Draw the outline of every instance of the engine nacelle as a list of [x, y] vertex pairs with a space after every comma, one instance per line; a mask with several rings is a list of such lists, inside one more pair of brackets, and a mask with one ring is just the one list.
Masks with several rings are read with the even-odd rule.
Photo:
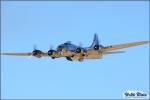
[[53, 50], [49, 50], [48, 52], [48, 56], [49, 56], [53, 59], [60, 57], [60, 53], [57, 51]]
[[81, 48], [77, 48], [76, 51], [76, 53], [81, 53]]
[[52, 54], [56, 51], [54, 50], [49, 50], [48, 53], [49, 56], [54, 55]]
[[42, 57], [43, 53], [41, 50], [33, 50], [32, 55], [38, 58]]
[[100, 46], [99, 48], [99, 45], [95, 45], [94, 48], [94, 50], [99, 50]]

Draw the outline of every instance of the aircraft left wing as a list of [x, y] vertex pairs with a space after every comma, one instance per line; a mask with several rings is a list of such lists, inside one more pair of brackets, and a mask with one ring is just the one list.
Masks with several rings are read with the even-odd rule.
[[35, 56], [33, 53], [34, 52], [29, 52], [27, 53], [1, 53], [0, 55], [4, 55], [8, 56], [6, 55], [11, 56], [34, 56], [39, 58], [42, 57], [48, 56], [48, 54], [43, 52], [42, 52], [38, 54], [38, 52]]
[[108, 51], [121, 49], [130, 47], [135, 46], [142, 45], [150, 42], [148, 41], [139, 41], [141, 42], [136, 42], [124, 44], [116, 45], [108, 46], [100, 49], [101, 53], [102, 52]]
[[32, 56], [32, 53], [1, 53], [1, 55], [5, 55], [18, 56]]

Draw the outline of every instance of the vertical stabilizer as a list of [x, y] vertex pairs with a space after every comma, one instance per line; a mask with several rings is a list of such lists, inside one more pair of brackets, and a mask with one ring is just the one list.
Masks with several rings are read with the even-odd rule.
[[95, 32], [94, 37], [91, 47], [90, 45], [91, 49], [92, 48], [96, 45], [100, 46], [99, 45], [99, 41], [98, 36]]

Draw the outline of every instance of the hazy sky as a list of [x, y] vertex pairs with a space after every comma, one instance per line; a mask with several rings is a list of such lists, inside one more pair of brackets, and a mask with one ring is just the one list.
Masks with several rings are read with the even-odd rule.
[[[137, 1], [133, 2], [129, 1], [122, 2], [116, 1], [98, 1], [77, 1], [79, 2], [63, 1], [52, 2], [32, 1], [29, 2], [25, 1], [20, 2], [16, 1], [10, 2], [3, 1], [1, 7], [2, 8], [1, 13], [1, 52], [32, 52], [33, 48], [33, 45], [37, 45], [37, 48], [43, 51], [48, 51], [49, 47], [52, 45], [54, 49], [60, 44], [66, 41], [72, 41], [72, 43], [78, 44], [82, 41], [83, 46], [87, 46], [91, 45], [95, 31], [99, 35], [100, 43], [105, 46], [106, 45], [134, 42], [149, 39], [149, 6], [148, 2]], [[34, 57], [30, 58], [26, 57], [1, 56], [1, 74], [2, 86], [1, 90], [3, 99], [68, 99], [87, 99], [118, 98], [122, 99], [123, 98], [122, 94], [127, 90], [139, 90], [148, 93], [149, 91], [149, 52], [149, 46], [147, 45], [140, 46], [124, 49], [120, 51], [126, 51], [123, 54], [109, 55], [104, 56], [103, 59], [93, 60], [86, 60], [82, 62], [70, 62], [63, 58], [59, 58], [54, 60], [48, 57], [39, 59]]]

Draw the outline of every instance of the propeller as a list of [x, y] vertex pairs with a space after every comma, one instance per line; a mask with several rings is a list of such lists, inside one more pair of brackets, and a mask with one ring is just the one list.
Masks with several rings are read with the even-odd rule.
[[36, 56], [37, 54], [37, 46], [35, 44], [33, 47], [32, 56]]
[[37, 46], [35, 45], [33, 45], [33, 50], [37, 50]]
[[53, 45], [50, 45], [49, 48], [49, 50], [52, 50], [53, 49]]
[[32, 56], [38, 57], [38, 58], [42, 57], [43, 52], [40, 50], [38, 50], [36, 45], [33, 46]]
[[33, 45], [33, 49], [32, 54], [27, 58], [30, 59], [33, 57], [31, 56], [39, 57], [41, 56], [37, 56], [37, 55], [42, 52], [39, 50], [37, 50], [37, 45]]
[[50, 45], [50, 50], [49, 48], [48, 54], [49, 56], [54, 55], [52, 54], [56, 51], [52, 49], [54, 48], [52, 47], [54, 46]]
[[79, 42], [79, 47], [82, 47], [83, 46], [82, 42]]

